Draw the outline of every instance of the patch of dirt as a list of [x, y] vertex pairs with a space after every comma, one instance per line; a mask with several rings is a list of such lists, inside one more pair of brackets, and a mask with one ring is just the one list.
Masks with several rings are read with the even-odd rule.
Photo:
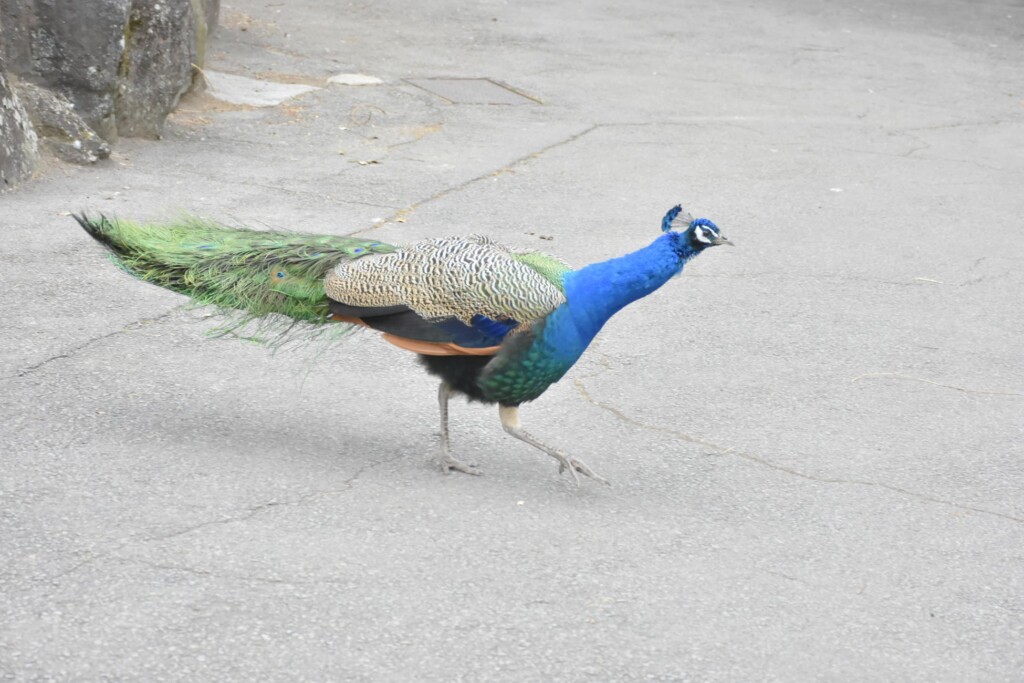
[[255, 77], [264, 80], [286, 84], [297, 84], [306, 85], [323, 88], [326, 85], [325, 78], [321, 78], [297, 74], [286, 73], [274, 71], [262, 71], [255, 74]]
[[250, 32], [260, 35], [267, 35], [276, 32], [278, 26], [274, 23], [256, 19], [245, 13], [237, 10], [230, 9], [222, 12], [217, 27], [244, 32]]
[[183, 96], [176, 107], [167, 117], [172, 123], [186, 127], [193, 128], [207, 125], [212, 122], [211, 115], [218, 113], [232, 111], [246, 111], [254, 109], [253, 106], [233, 104], [222, 101], [205, 92], [196, 92], [192, 91]]

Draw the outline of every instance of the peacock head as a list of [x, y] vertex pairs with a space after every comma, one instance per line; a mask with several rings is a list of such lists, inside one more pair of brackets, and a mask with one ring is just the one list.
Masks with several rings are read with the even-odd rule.
[[697, 253], [709, 247], [724, 244], [734, 246], [732, 242], [723, 236], [719, 228], [711, 220], [704, 218], [693, 219], [689, 214], [683, 211], [681, 205], [676, 205], [665, 214], [662, 224], [662, 232], [675, 232], [672, 228], [686, 226], [679, 234], [693, 253]]

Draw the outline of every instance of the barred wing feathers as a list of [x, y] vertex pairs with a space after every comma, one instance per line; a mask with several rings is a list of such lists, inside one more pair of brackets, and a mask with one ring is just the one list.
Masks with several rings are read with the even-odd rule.
[[[527, 328], [565, 302], [561, 286], [561, 271], [569, 267], [555, 258], [533, 252], [517, 252], [484, 238], [471, 236], [429, 240], [398, 249], [395, 253], [376, 255], [355, 261], [340, 261], [327, 276], [324, 289], [333, 301], [331, 310], [344, 317], [357, 317], [373, 328], [405, 338], [431, 342], [449, 342], [471, 348], [491, 347], [500, 343], [511, 332]], [[524, 256], [542, 264], [549, 273], [524, 260]]]
[[[325, 291], [332, 300], [351, 307], [371, 309], [375, 308], [406, 307], [425, 321], [440, 323], [453, 319], [467, 326], [480, 327], [482, 318], [511, 325], [528, 324], [549, 314], [566, 301], [558, 278], [558, 284], [531, 264], [520, 260], [524, 256], [480, 236], [431, 239], [417, 243], [388, 254], [376, 255], [360, 260], [339, 262], [325, 278]], [[569, 270], [564, 264], [549, 257], [541, 260], [548, 266], [556, 263]], [[496, 333], [501, 331], [491, 328], [489, 332]]]

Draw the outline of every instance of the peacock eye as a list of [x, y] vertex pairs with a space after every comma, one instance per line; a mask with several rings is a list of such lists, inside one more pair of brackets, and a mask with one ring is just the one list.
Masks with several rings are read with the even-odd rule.
[[280, 279], [282, 279], [285, 277], [285, 273], [283, 271], [279, 271], [276, 273], [276, 277]]

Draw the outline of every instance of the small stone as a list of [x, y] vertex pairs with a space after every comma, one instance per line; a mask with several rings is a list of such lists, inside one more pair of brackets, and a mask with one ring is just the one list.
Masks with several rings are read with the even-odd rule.
[[329, 84], [333, 84], [353, 86], [373, 85], [382, 84], [383, 80], [377, 77], [362, 74], [342, 73], [330, 77], [326, 80]]

